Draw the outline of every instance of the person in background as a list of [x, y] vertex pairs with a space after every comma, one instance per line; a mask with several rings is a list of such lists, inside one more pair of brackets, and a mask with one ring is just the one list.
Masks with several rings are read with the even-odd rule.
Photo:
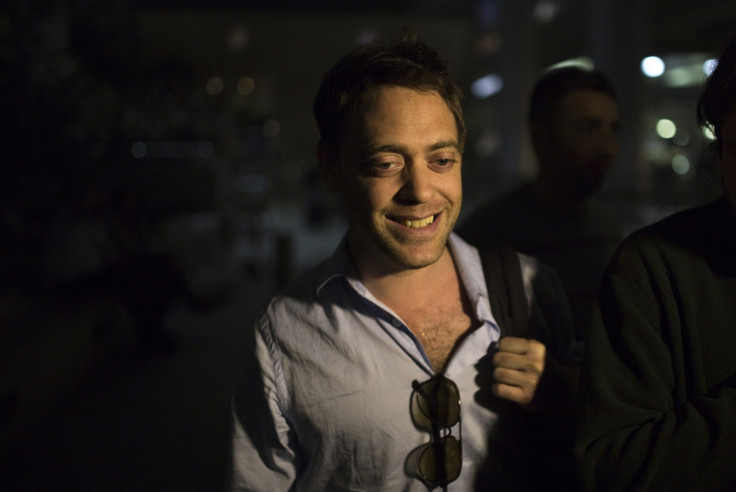
[[712, 491], [736, 490], [736, 301], [736, 121], [736, 40], [734, 36], [711, 75], [698, 104], [699, 120], [715, 132], [714, 150], [720, 156], [725, 193], [715, 201], [677, 213], [631, 234], [616, 254], [602, 282], [582, 376], [582, 410], [575, 451], [586, 490], [623, 490]]
[[499, 243], [510, 245], [519, 251], [535, 257], [556, 271], [568, 296], [577, 338], [582, 341], [590, 321], [593, 304], [601, 276], [623, 235], [620, 220], [595, 198], [619, 152], [617, 98], [613, 87], [601, 72], [574, 67], [549, 70], [537, 82], [531, 96], [528, 121], [532, 145], [538, 161], [538, 173], [535, 179], [504, 195], [479, 206], [460, 225], [457, 231], [464, 239], [478, 247]]
[[[254, 356], [246, 357], [241, 380], [233, 396], [233, 490], [475, 490], [495, 486], [497, 490], [529, 490], [516, 482], [535, 478], [534, 471], [508, 447], [491, 450], [499, 429], [507, 427], [498, 408], [508, 404], [519, 414], [543, 412], [572, 395], [544, 390], [549, 381], [555, 380], [556, 362], [564, 362], [571, 345], [510, 336], [502, 338], [490, 304], [479, 252], [452, 232], [462, 201], [461, 168], [465, 133], [460, 92], [439, 54], [407, 32], [395, 43], [372, 42], [348, 54], [326, 74], [313, 104], [321, 139], [317, 147], [322, 175], [330, 189], [342, 195], [348, 219], [348, 231], [332, 256], [274, 297], [258, 319], [254, 331]], [[538, 274], [537, 262], [514, 252], [527, 281]], [[547, 328], [563, 340], [572, 340], [570, 323]], [[542, 325], [546, 321], [536, 302], [531, 305], [530, 321]], [[505, 468], [496, 458], [503, 455], [514, 468]], [[532, 300], [551, 295], [535, 291]]]

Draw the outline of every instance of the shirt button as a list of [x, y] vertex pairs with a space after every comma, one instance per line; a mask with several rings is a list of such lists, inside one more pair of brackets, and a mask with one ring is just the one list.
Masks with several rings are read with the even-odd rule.
[[393, 320], [392, 318], [392, 325], [397, 328], [401, 326], [402, 324], [398, 319], [394, 318]]

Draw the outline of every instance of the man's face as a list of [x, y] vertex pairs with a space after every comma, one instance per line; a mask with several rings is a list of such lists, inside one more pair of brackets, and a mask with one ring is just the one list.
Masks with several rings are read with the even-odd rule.
[[555, 119], [544, 129], [538, 147], [540, 163], [548, 177], [571, 192], [584, 195], [593, 193], [601, 187], [608, 172], [620, 149], [618, 137], [619, 115], [615, 100], [609, 95], [603, 92], [592, 90], [582, 90], [572, 92], [563, 97], [558, 104]]
[[724, 120], [722, 129], [721, 142], [722, 172], [722, 177], [726, 194], [729, 200], [734, 215], [736, 215], [736, 111], [732, 111]]
[[459, 214], [462, 198], [461, 173], [461, 153], [455, 120], [449, 108], [439, 95], [433, 92], [418, 92], [407, 88], [390, 86], [377, 89], [374, 102], [358, 110], [350, 117], [339, 154], [328, 163], [322, 158], [323, 170], [328, 185], [332, 190], [342, 192], [349, 220], [348, 239], [352, 255], [360, 272], [370, 270], [374, 276], [423, 267], [436, 262], [445, 251], [447, 239]]

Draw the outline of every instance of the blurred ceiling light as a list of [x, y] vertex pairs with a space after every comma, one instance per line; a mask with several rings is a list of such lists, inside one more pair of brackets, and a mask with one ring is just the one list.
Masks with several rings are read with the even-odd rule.
[[690, 161], [685, 155], [679, 154], [673, 157], [671, 163], [672, 168], [675, 173], [679, 175], [683, 176], [688, 174], [690, 170]]
[[255, 82], [253, 78], [249, 77], [243, 77], [238, 81], [237, 86], [237, 91], [239, 95], [244, 96], [250, 95], [254, 90], [255, 86]]
[[660, 119], [656, 125], [656, 131], [659, 136], [664, 139], [669, 139], [675, 136], [677, 129], [675, 124], [672, 120], [666, 119]]
[[471, 86], [471, 92], [473, 96], [479, 99], [485, 99], [501, 91], [503, 87], [503, 80], [499, 75], [493, 74], [488, 74], [474, 81]]
[[590, 58], [586, 57], [578, 57], [561, 61], [550, 66], [547, 70], [552, 70], [567, 67], [578, 67], [584, 70], [594, 70], [594, 63]]
[[223, 91], [224, 87], [224, 82], [222, 78], [218, 77], [212, 77], [207, 81], [206, 87], [207, 93], [214, 96], [219, 94]]
[[661, 76], [665, 70], [665, 64], [663, 60], [659, 57], [655, 56], [648, 56], [643, 59], [641, 63], [641, 70], [647, 77], [654, 78]]
[[540, 24], [547, 24], [553, 21], [557, 16], [560, 9], [558, 3], [552, 0], [541, 0], [534, 6], [533, 17], [536, 22]]

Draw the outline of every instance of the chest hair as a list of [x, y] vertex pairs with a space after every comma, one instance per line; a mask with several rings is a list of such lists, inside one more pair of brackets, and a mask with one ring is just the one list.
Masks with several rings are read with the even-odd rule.
[[444, 368], [446, 363], [458, 341], [472, 329], [473, 322], [464, 305], [460, 302], [444, 304], [434, 304], [421, 309], [406, 309], [404, 313], [400, 314], [411, 330], [419, 340], [436, 372], [441, 372]]

